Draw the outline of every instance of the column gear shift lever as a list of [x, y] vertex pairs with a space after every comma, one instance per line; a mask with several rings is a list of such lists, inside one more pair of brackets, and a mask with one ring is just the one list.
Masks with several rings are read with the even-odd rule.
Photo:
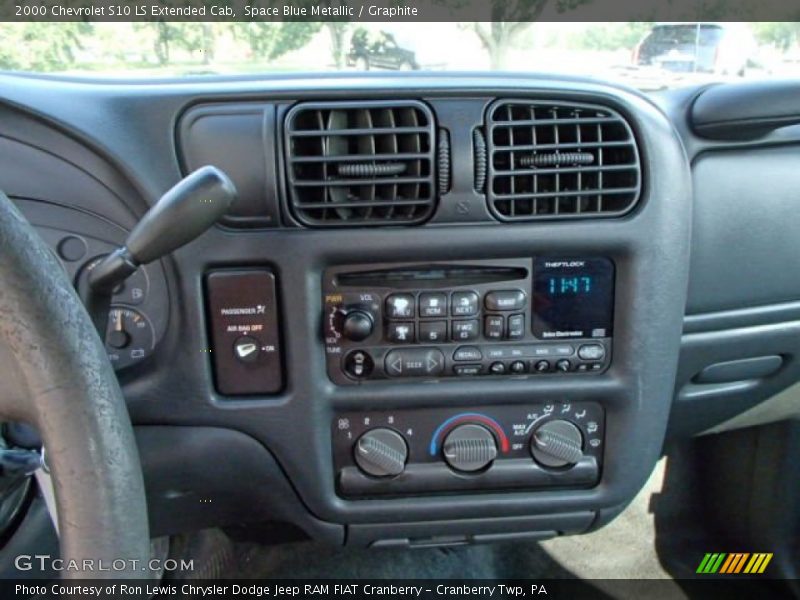
[[99, 335], [104, 338], [113, 290], [135, 272], [140, 266], [159, 259], [193, 240], [214, 224], [228, 209], [237, 196], [235, 185], [224, 172], [214, 166], [205, 166], [191, 173], [166, 192], [147, 212], [129, 234], [123, 246], [114, 251], [93, 267], [88, 278], [89, 285], [88, 298], [84, 299]]

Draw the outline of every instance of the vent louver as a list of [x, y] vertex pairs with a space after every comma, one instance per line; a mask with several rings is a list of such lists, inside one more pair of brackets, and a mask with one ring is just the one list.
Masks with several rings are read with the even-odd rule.
[[301, 103], [287, 114], [285, 130], [286, 161], [291, 208], [296, 218], [305, 225], [320, 227], [399, 225], [417, 224], [427, 219], [435, 209], [434, 180], [434, 117], [426, 105], [414, 101]]
[[489, 108], [487, 130], [488, 176], [486, 191], [490, 209], [498, 219], [507, 221], [618, 216], [630, 210], [640, 197], [641, 181], [640, 159], [632, 130], [626, 120], [614, 110], [603, 106], [576, 103], [517, 100], [500, 100]]

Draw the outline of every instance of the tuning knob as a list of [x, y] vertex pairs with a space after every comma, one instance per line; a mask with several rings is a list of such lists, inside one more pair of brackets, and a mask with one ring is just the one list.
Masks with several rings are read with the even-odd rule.
[[408, 454], [408, 449], [405, 441], [401, 435], [389, 428], [377, 428], [366, 432], [358, 439], [355, 449], [355, 460], [360, 469], [367, 474], [377, 477], [395, 476], [403, 472]]
[[548, 421], [534, 431], [530, 445], [531, 452], [535, 460], [540, 464], [547, 467], [563, 467], [577, 463], [583, 455], [583, 437], [581, 431], [572, 423], [562, 419]]
[[497, 446], [493, 434], [487, 429], [480, 425], [470, 423], [457, 426], [446, 437], [443, 446], [444, 459], [450, 467], [459, 471], [470, 472], [478, 471], [488, 466], [497, 457]]
[[348, 312], [344, 315], [341, 327], [342, 335], [349, 340], [358, 342], [363, 340], [370, 336], [373, 330], [373, 319], [368, 313], [360, 310], [356, 310]]

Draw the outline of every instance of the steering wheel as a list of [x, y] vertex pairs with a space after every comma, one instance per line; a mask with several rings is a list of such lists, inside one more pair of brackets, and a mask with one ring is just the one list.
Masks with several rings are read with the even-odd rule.
[[150, 547], [143, 479], [131, 423], [119, 385], [99, 337], [81, 301], [52, 252], [7, 197], [0, 192], [0, 412], [0, 420], [26, 422], [37, 428], [45, 447], [56, 500], [64, 578], [147, 578]]

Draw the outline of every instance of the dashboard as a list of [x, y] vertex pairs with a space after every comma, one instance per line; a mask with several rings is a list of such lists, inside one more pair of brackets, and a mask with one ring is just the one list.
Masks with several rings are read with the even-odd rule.
[[269, 520], [290, 524], [310, 537], [338, 544], [399, 546], [541, 538], [596, 530], [614, 518], [641, 488], [666, 445], [724, 424], [799, 380], [800, 282], [782, 275], [799, 261], [793, 158], [800, 132], [777, 105], [772, 125], [742, 109], [776, 93], [760, 84], [707, 86], [648, 96], [592, 80], [508, 75], [362, 75], [115, 83], [0, 75], [0, 184], [47, 241], [80, 292], [97, 261], [121, 244], [139, 217], [179, 178], [208, 163], [223, 169], [236, 184], [240, 196], [219, 224], [168, 258], [148, 265], [115, 291], [105, 341], [136, 427], [154, 535]]

